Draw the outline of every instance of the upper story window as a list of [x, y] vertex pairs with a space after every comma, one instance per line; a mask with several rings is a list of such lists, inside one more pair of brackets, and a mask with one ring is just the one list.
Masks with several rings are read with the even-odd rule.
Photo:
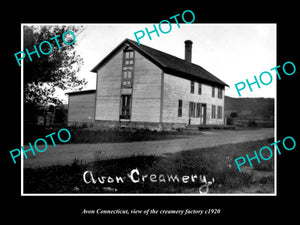
[[216, 87], [212, 86], [212, 97], [215, 97], [215, 88]]
[[223, 93], [222, 95], [223, 89], [219, 87], [218, 90], [218, 98], [222, 99], [222, 97]]
[[128, 48], [124, 50], [124, 61], [123, 66], [126, 66], [133, 65], [134, 61], [134, 51], [132, 49]]
[[133, 77], [134, 56], [134, 50], [129, 47], [127, 47], [123, 52], [123, 57], [122, 74], [122, 87], [125, 88], [130, 88], [132, 87]]
[[195, 82], [193, 81], [191, 81], [190, 93], [194, 93]]
[[201, 95], [202, 93], [202, 87], [201, 83], [198, 83], [198, 95]]

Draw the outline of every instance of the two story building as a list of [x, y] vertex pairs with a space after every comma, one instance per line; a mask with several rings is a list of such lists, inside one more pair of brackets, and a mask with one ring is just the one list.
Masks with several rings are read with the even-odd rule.
[[[188, 125], [224, 125], [224, 104], [225, 86], [229, 86], [200, 66], [192, 63], [192, 41], [189, 40], [185, 41], [185, 60], [158, 50], [135, 42], [129, 39], [125, 39], [90, 71], [97, 73], [96, 89], [93, 95], [89, 95], [94, 98], [94, 113], [92, 120], [96, 125], [113, 127], [120, 126], [156, 129], [160, 130], [184, 127]], [[69, 120], [69, 123], [80, 122], [80, 116], [77, 112], [76, 121]], [[69, 99], [70, 100], [72, 95], [80, 98], [80, 93], [69, 93]], [[76, 104], [76, 101], [70, 101], [69, 102], [69, 109], [74, 108], [71, 104]], [[69, 118], [72, 118], [72, 114], [76, 113], [69, 110]], [[87, 118], [82, 118], [83, 122]], [[92, 101], [84, 100], [89, 103]]]

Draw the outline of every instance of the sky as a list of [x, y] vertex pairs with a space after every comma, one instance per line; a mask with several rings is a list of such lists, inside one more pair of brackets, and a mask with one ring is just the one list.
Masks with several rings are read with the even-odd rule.
[[[258, 80], [260, 74], [265, 71], [270, 72], [273, 76], [273, 80], [271, 84], [266, 86], [261, 84], [259, 89], [256, 85], [252, 85], [253, 90], [251, 93], [248, 87], [241, 91], [241, 97], [271, 97], [275, 98], [276, 92], [276, 78], [275, 71], [269, 70], [276, 66], [276, 24], [244, 24], [240, 23], [236, 24], [215, 24], [211, 23], [207, 24], [181, 24], [179, 29], [176, 23], [172, 23], [172, 30], [166, 34], [160, 33], [160, 38], [154, 33], [151, 34], [152, 40], [149, 39], [147, 35], [139, 41], [143, 44], [178, 57], [184, 59], [184, 40], [190, 40], [193, 42], [192, 51], [192, 62], [201, 66], [229, 85], [230, 87], [225, 87], [225, 95], [238, 98], [239, 96], [235, 87], [235, 83], [244, 82], [248, 79], [250, 83], [254, 81], [254, 75]], [[153, 28], [153, 24], [145, 24], [139, 23], [137, 24], [82, 24], [85, 30], [76, 37], [76, 51], [83, 57], [84, 63], [78, 76], [80, 78], [85, 78], [88, 82], [84, 89], [96, 89], [96, 74], [89, 71], [106, 56], [120, 43], [126, 38], [136, 41], [134, 33], [140, 30], [145, 31], [146, 26], [150, 32]], [[262, 78], [267, 84], [268, 77]], [[162, 27], [163, 30], [168, 30], [168, 27]]]

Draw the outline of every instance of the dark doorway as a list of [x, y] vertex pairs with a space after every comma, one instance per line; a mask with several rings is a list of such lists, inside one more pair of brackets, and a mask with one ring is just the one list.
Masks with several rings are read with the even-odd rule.
[[130, 119], [131, 112], [130, 108], [131, 100], [131, 95], [121, 95], [121, 108], [120, 119]]
[[201, 105], [200, 109], [201, 107], [200, 114], [200, 125], [206, 125], [206, 117], [207, 105], [205, 104], [201, 104]]

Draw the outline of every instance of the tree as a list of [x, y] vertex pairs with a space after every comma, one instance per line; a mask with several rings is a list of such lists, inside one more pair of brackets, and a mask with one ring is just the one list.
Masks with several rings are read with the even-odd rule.
[[[39, 52], [40, 58], [35, 54], [31, 55], [32, 60], [31, 62], [27, 54], [24, 60], [24, 104], [25, 108], [31, 111], [52, 104], [58, 105], [62, 103], [61, 100], [54, 96], [55, 91], [58, 89], [67, 90], [65, 89], [77, 90], [81, 90], [86, 83], [85, 79], [80, 80], [77, 76], [77, 74], [83, 64], [83, 60], [80, 55], [76, 52], [75, 48], [77, 43], [76, 40], [78, 36], [83, 30], [83, 26], [74, 26], [48, 25], [36, 26], [24, 26], [24, 52], [26, 48], [30, 52], [34, 52], [34, 45], [39, 51], [39, 44], [44, 41], [47, 41], [51, 43], [52, 50], [50, 54], [44, 55]], [[67, 31], [72, 31], [75, 35], [75, 41], [73, 45], [68, 45], [63, 42], [62, 35]], [[50, 52], [50, 46], [44, 43], [41, 48], [43, 52]], [[65, 35], [65, 39], [70, 43], [72, 42], [73, 35], [69, 36]], [[55, 40], [49, 40], [52, 38], [59, 35]]]
[[235, 118], [238, 117], [238, 113], [236, 112], [231, 112], [230, 115], [231, 118]]

